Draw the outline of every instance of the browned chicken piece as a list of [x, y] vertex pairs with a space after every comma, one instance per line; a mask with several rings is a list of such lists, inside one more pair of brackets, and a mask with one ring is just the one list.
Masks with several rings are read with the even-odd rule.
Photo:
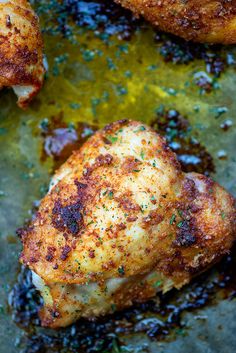
[[38, 18], [26, 0], [0, 0], [0, 89], [4, 87], [12, 87], [18, 97], [18, 105], [24, 109], [30, 101], [38, 92], [42, 86], [44, 77], [43, 54], [42, 50], [43, 46], [42, 39], [40, 31]]
[[109, 313], [131, 305], [134, 301], [144, 301], [156, 294], [157, 290], [165, 292], [174, 287], [179, 288], [190, 281], [192, 277], [206, 269], [228, 253], [236, 236], [236, 215], [233, 198], [220, 186], [209, 178], [195, 173], [183, 173], [174, 153], [168, 147], [165, 140], [149, 127], [139, 122], [123, 120], [107, 126], [93, 135], [80, 150], [76, 151], [58, 171], [52, 180], [50, 190], [42, 201], [37, 214], [29, 227], [22, 231], [23, 250], [20, 261], [32, 269], [34, 285], [40, 290], [44, 300], [44, 307], [41, 311], [42, 325], [52, 327], [57, 327], [69, 325], [80, 317], [92, 317]]
[[120, 0], [115, 0], [116, 2], [133, 11], [136, 16], [142, 15], [155, 26], [164, 31], [177, 35], [186, 39], [199, 42], [231, 44], [236, 42], [236, 0], [206, 0], [204, 1], [196, 0]]

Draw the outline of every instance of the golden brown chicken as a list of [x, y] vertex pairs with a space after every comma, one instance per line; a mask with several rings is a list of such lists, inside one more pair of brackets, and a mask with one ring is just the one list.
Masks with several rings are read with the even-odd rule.
[[154, 25], [163, 30], [187, 39], [200, 42], [229, 44], [236, 43], [236, 0], [206, 0], [204, 1], [196, 0], [115, 0], [116, 2], [133, 11], [136, 16], [142, 15]]
[[18, 104], [21, 108], [26, 107], [29, 102], [38, 92], [42, 86], [44, 74], [42, 46], [43, 47], [38, 18], [33, 11], [27, 0], [0, 0], [0, 89], [4, 87], [12, 87], [18, 97]]
[[193, 173], [183, 174], [174, 153], [167, 147], [165, 140], [149, 127], [138, 122], [125, 120], [108, 125], [89, 139], [79, 151], [74, 152], [65, 164], [58, 170], [51, 183], [50, 191], [42, 201], [37, 214], [29, 227], [22, 231], [23, 251], [20, 260], [32, 270], [34, 284], [40, 290], [44, 300], [44, 307], [41, 311], [42, 324], [51, 327], [66, 326], [81, 317], [92, 317], [105, 314], [128, 306], [137, 301], [143, 301], [155, 295], [158, 289], [165, 292], [174, 287], [179, 288], [190, 281], [192, 277], [206, 269], [229, 251], [236, 235], [234, 200], [222, 187], [205, 176]]

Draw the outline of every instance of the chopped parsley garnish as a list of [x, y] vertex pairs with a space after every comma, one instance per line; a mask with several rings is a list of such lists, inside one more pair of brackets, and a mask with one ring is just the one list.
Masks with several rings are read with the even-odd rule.
[[172, 225], [174, 223], [176, 216], [174, 213], [171, 217], [170, 221], [170, 225]]
[[161, 286], [162, 282], [161, 280], [158, 281], [153, 284], [153, 288], [154, 286], [156, 288]]
[[107, 138], [112, 144], [116, 142], [117, 142], [118, 138], [118, 137], [108, 135]]
[[182, 227], [184, 222], [182, 221], [180, 221], [177, 225], [178, 228], [181, 228]]
[[92, 220], [86, 225], [88, 226], [94, 223], [94, 221]]
[[143, 126], [141, 126], [136, 130], [134, 131], [135, 133], [140, 131], [144, 131], [147, 129]]
[[226, 216], [226, 215], [223, 211], [221, 214], [222, 219], [224, 220]]
[[177, 210], [180, 217], [182, 217], [183, 213], [183, 211], [178, 209], [179, 210]]
[[123, 276], [125, 273], [124, 266], [122, 265], [123, 266], [119, 266], [118, 271], [119, 274]]
[[146, 129], [144, 126], [140, 126], [139, 130], [141, 131], [145, 131]]
[[113, 192], [111, 190], [108, 194], [109, 199], [112, 199], [113, 197]]

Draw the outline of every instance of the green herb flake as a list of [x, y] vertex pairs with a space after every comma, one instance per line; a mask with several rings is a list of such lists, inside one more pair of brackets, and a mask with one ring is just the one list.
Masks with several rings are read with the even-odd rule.
[[75, 103], [73, 102], [69, 104], [70, 108], [74, 110], [76, 110], [80, 108], [81, 106], [81, 104], [79, 103]]
[[88, 226], [94, 223], [94, 221], [92, 220], [86, 225]]
[[111, 304], [111, 309], [114, 313], [115, 312], [117, 308], [115, 304]]
[[171, 217], [170, 221], [170, 225], [173, 225], [174, 221], [175, 223], [176, 216], [174, 213]]
[[145, 131], [146, 129], [146, 127], [144, 126], [140, 126], [137, 130], [133, 131], [136, 133], [136, 132]]
[[108, 135], [107, 138], [112, 144], [116, 142], [117, 142], [118, 138], [118, 137]]
[[118, 272], [121, 276], [125, 275], [125, 272], [124, 267], [122, 264], [120, 267], [119, 265]]
[[178, 209], [179, 210], [177, 210], [180, 217], [182, 217], [183, 213], [183, 211]]
[[226, 214], [223, 212], [221, 212], [221, 218], [224, 220], [226, 218]]
[[178, 228], [181, 228], [182, 227], [184, 222], [182, 221], [180, 221], [177, 225]]
[[156, 288], [160, 287], [162, 285], [162, 281], [160, 280], [159, 280], [153, 284], [153, 287]]
[[140, 155], [142, 159], [143, 160], [144, 160], [145, 154], [143, 150], [142, 149]]
[[113, 197], [113, 192], [111, 190], [108, 194], [109, 199], [112, 199]]

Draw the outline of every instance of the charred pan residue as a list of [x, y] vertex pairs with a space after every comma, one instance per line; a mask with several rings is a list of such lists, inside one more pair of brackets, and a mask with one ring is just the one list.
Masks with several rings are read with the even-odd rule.
[[32, 282], [32, 275], [31, 271], [22, 266], [20, 274], [18, 276], [18, 280], [14, 287], [9, 296], [9, 303], [11, 307], [12, 311], [13, 320], [19, 325], [24, 328], [29, 329], [35, 325], [40, 325], [40, 320], [38, 314], [39, 308], [43, 305], [43, 301], [35, 287]]
[[54, 205], [52, 212], [53, 216], [52, 219], [52, 223], [54, 227], [60, 231], [64, 232], [68, 232], [73, 235], [78, 235], [79, 231], [84, 227], [82, 211], [83, 206], [80, 201], [71, 204], [66, 206], [62, 206], [61, 200], [57, 200]]
[[[72, 19], [79, 27], [91, 30], [95, 33], [95, 35], [100, 37], [104, 40], [108, 39], [111, 35], [117, 35], [121, 39], [130, 39], [131, 35], [136, 30], [138, 25], [141, 21], [136, 18], [130, 11], [124, 9], [112, 1], [106, 0], [98, 0], [94, 1], [90, 0], [85, 1], [71, 0], [64, 0], [59, 3], [53, 0], [50, 5], [52, 10], [53, 16], [50, 27], [46, 31], [52, 32], [52, 23], [54, 23], [54, 32], [59, 32], [63, 33], [65, 37], [69, 37], [73, 34], [70, 23]], [[40, 6], [39, 11], [42, 12], [49, 12], [47, 7]]]
[[225, 51], [223, 46], [217, 45], [210, 45], [198, 43], [188, 42], [185, 41], [180, 38], [171, 35], [161, 34], [157, 34], [155, 39], [158, 44], [160, 44], [159, 50], [161, 54], [166, 62], [172, 62], [175, 64], [187, 64], [197, 59], [200, 59], [204, 61], [206, 65], [206, 71], [216, 77], [218, 77], [222, 74], [228, 65], [236, 64], [227, 55]]
[[164, 107], [160, 107], [157, 112], [156, 118], [152, 121], [151, 126], [160, 134], [166, 138], [168, 143], [171, 148], [177, 155], [178, 160], [181, 164], [183, 171], [188, 172], [196, 172], [204, 174], [208, 176], [215, 171], [215, 168], [212, 156], [208, 153], [205, 147], [201, 145], [197, 138], [196, 133], [192, 134], [192, 128], [189, 123], [187, 119], [182, 116], [178, 111], [174, 110], [167, 110], [166, 111]]
[[151, 300], [145, 303], [135, 305], [128, 309], [91, 321], [82, 319], [68, 328], [56, 331], [52, 334], [45, 330], [44, 331], [36, 329], [40, 322], [37, 316], [37, 311], [42, 303], [38, 293], [32, 284], [31, 273], [29, 269], [23, 269], [11, 294], [11, 298], [10, 303], [12, 307], [14, 320], [20, 325], [24, 326], [28, 331], [24, 353], [41, 353], [62, 352], [75, 353], [79, 352], [84, 353], [120, 352], [124, 346], [122, 338], [127, 334], [143, 333], [152, 339], [163, 340], [173, 338], [177, 335], [185, 334], [186, 328], [183, 319], [183, 314], [216, 303], [218, 299], [227, 298], [230, 300], [236, 297], [236, 285], [235, 268], [236, 262], [235, 249], [233, 249], [232, 254], [224, 258], [215, 268], [200, 276], [184, 289], [181, 292], [173, 290], [163, 295], [159, 295], [160, 303], [154, 300]]
[[41, 156], [41, 160], [45, 161], [48, 157], [53, 158], [54, 163], [53, 170], [57, 169], [62, 163], [64, 163], [71, 154], [73, 150], [79, 149], [88, 138], [90, 136], [97, 130], [96, 126], [84, 123], [68, 124], [63, 121], [63, 113], [54, 116], [49, 120], [43, 120], [40, 125], [41, 133], [43, 140], [43, 147]]
[[177, 237], [175, 241], [175, 244], [178, 246], [188, 247], [196, 243], [196, 238], [192, 229], [190, 225], [190, 222], [186, 220], [183, 220], [179, 226], [179, 230], [177, 232]]

